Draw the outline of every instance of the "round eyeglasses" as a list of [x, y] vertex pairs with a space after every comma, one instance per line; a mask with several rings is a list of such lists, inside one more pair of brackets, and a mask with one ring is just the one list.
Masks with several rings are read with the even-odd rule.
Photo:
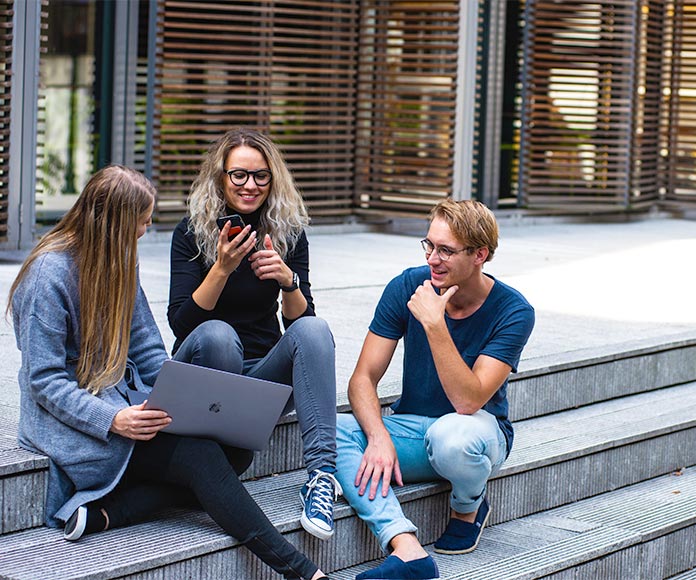
[[469, 252], [475, 248], [468, 247], [458, 250], [454, 250], [446, 246], [436, 246], [427, 238], [420, 241], [420, 243], [425, 253], [427, 259], [435, 251], [439, 259], [444, 262], [448, 261], [453, 255], [464, 252]]
[[236, 186], [242, 186], [246, 184], [250, 176], [252, 176], [257, 186], [266, 186], [272, 181], [272, 173], [269, 169], [249, 170], [239, 168], [235, 168], [225, 171], [228, 176], [232, 184]]

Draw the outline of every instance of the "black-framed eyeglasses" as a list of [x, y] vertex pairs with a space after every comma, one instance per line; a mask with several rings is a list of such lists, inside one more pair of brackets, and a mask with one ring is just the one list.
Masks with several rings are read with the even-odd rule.
[[250, 176], [252, 176], [257, 186], [264, 186], [269, 184], [272, 179], [272, 173], [269, 169], [249, 170], [238, 168], [235, 168], [225, 171], [233, 185], [238, 186], [242, 186], [246, 184]]
[[459, 253], [472, 251], [475, 248], [467, 247], [459, 250], [455, 250], [445, 246], [436, 246], [427, 238], [420, 241], [422, 247], [425, 253], [427, 258], [435, 251], [439, 259], [446, 262], [453, 256]]

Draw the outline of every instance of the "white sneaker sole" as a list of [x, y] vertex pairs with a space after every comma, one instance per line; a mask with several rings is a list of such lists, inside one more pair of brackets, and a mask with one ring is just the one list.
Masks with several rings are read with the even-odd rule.
[[76, 523], [74, 527], [70, 533], [66, 533], [64, 530], [64, 539], [68, 541], [76, 541], [81, 538], [84, 533], [86, 527], [88, 510], [85, 506], [80, 506], [77, 510], [77, 518]]

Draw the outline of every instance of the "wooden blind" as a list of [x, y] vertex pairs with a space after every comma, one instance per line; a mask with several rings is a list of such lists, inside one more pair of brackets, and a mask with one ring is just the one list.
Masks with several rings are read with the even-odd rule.
[[8, 237], [9, 157], [10, 121], [11, 102], [10, 101], [12, 73], [13, 8], [14, 4], [12, 0], [0, 0], [0, 132], [0, 241], [7, 241]]
[[675, 0], [672, 5], [672, 50], [667, 56], [671, 62], [668, 94], [670, 104], [668, 118], [669, 127], [666, 198], [670, 200], [687, 201], [696, 201], [696, 4], [687, 0]]
[[633, 124], [633, 137], [630, 184], [628, 205], [638, 207], [648, 202], [653, 202], [659, 198], [664, 187], [664, 177], [661, 167], [661, 156], [663, 148], [665, 127], [662, 119], [664, 108], [663, 55], [665, 46], [666, 13], [664, 0], [641, 0], [639, 8], [639, 13], [635, 35], [637, 43], [634, 55], [635, 78]]
[[354, 64], [357, 52], [357, 1], [269, 0], [206, 3], [175, 0], [166, 0], [158, 6], [158, 103], [156, 113], [153, 176], [159, 187], [158, 213], [160, 222], [175, 222], [183, 215], [188, 190], [210, 143], [234, 125], [249, 125], [265, 131], [280, 145], [302, 191], [311, 216], [329, 218], [351, 213], [354, 136], [354, 116], [356, 97]]
[[523, 89], [520, 188], [524, 202], [531, 208], [555, 208], [582, 210], [608, 208], [625, 208], [655, 196], [657, 192], [655, 165], [657, 159], [660, 88], [659, 77], [660, 24], [659, 2], [627, 0], [595, 0], [591, 2], [568, 2], [557, 0], [527, 0], [525, 11], [525, 36], [523, 52]]
[[459, 1], [430, 1], [364, 0], [361, 4], [360, 41], [356, 155], [356, 207], [358, 212], [388, 212], [392, 214], [421, 215], [427, 213], [434, 203], [451, 194], [453, 167], [459, 20]]

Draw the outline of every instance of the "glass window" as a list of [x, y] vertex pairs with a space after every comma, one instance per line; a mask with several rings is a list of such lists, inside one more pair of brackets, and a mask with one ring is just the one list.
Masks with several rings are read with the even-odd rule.
[[98, 164], [100, 140], [100, 110], [98, 82], [104, 71], [101, 47], [96, 44], [102, 36], [105, 3], [92, 0], [55, 0], [49, 2], [42, 17], [44, 32], [40, 62], [39, 108], [37, 143], [37, 221], [50, 222], [57, 220], [70, 208]]

